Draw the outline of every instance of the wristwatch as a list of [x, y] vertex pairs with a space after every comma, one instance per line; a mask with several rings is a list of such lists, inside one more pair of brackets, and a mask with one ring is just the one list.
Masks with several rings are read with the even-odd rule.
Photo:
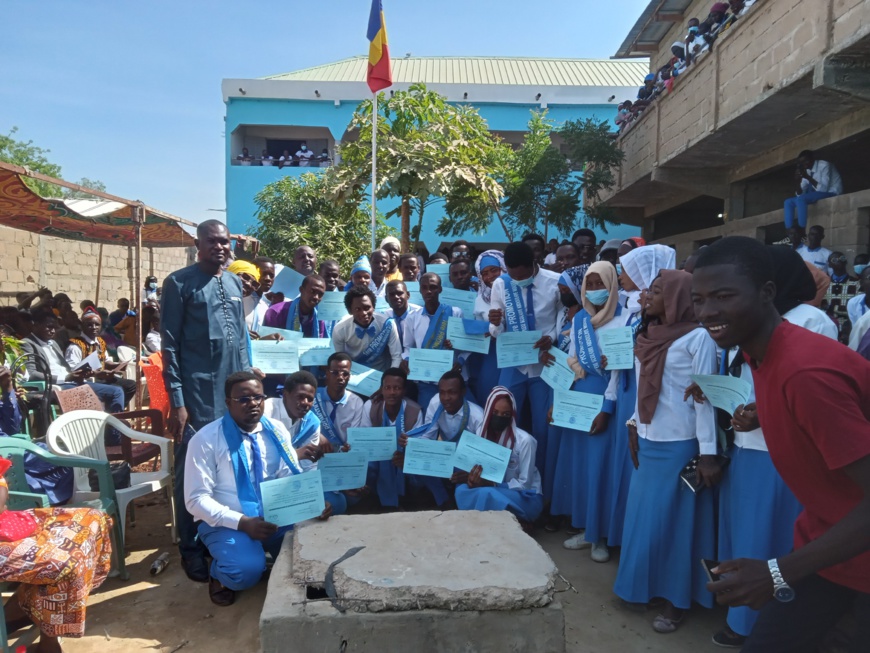
[[768, 560], [768, 566], [774, 585], [774, 598], [779, 601], [785, 603], [792, 601], [795, 597], [795, 591], [785, 581], [780, 571], [776, 558]]

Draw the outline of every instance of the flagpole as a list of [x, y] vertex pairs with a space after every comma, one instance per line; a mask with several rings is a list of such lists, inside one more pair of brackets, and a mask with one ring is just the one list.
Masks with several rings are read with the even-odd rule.
[[373, 100], [372, 119], [372, 173], [371, 196], [371, 251], [374, 251], [376, 247], [376, 203], [377, 181], [377, 131], [378, 109], [378, 93], [375, 91]]

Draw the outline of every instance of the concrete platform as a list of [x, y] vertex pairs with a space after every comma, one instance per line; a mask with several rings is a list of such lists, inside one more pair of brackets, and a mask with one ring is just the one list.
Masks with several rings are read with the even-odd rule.
[[[293, 650], [330, 653], [338, 651], [375, 651], [380, 653], [461, 651], [465, 653], [560, 653], [565, 650], [564, 621], [561, 604], [553, 600], [556, 566], [539, 545], [524, 533], [510, 513], [453, 511], [336, 517], [326, 522], [312, 522], [287, 535], [280, 555], [272, 571], [260, 623], [261, 645], [263, 653], [283, 653], [291, 642]], [[322, 599], [324, 586], [330, 596]]]

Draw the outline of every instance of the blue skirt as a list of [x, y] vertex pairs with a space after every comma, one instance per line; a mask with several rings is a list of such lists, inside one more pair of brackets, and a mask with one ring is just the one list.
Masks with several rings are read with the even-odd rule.
[[[723, 478], [719, 501], [719, 560], [743, 558], [766, 560], [788, 554], [793, 548], [794, 523], [802, 507], [776, 471], [768, 452], [735, 447], [731, 451], [732, 461]], [[727, 623], [738, 634], [745, 636], [750, 634], [759, 613], [746, 606], [729, 608]]]
[[628, 496], [622, 548], [614, 591], [623, 600], [633, 603], [646, 603], [657, 597], [664, 598], [680, 609], [689, 609], [693, 600], [706, 607], [713, 607], [713, 595], [705, 589], [707, 577], [700, 563], [700, 559], [715, 559], [716, 551], [713, 494], [706, 488], [694, 494], [678, 475], [687, 462], [699, 452], [697, 440], [655, 442], [640, 438], [639, 469], [634, 472]]
[[634, 413], [637, 394], [636, 375], [634, 370], [622, 370], [618, 379], [615, 421], [613, 428], [613, 441], [610, 460], [611, 475], [609, 528], [606, 535], [608, 546], [622, 546], [623, 532], [629, 489], [634, 470], [630, 455], [628, 443], [628, 429], [626, 423]]
[[[613, 430], [616, 422], [611, 418], [607, 431], [599, 435], [590, 435], [584, 431], [562, 428], [555, 463], [555, 470], [552, 476], [552, 502], [550, 511], [552, 515], [566, 515], [570, 517], [572, 526], [576, 528], [587, 529], [589, 541], [595, 541], [606, 536], [609, 517], [609, 460]], [[604, 394], [609, 380], [609, 376], [590, 375], [573, 383], [572, 390], [600, 395]], [[552, 459], [552, 452], [548, 450], [548, 457]]]
[[543, 509], [543, 496], [536, 492], [497, 487], [491, 487], [469, 488], [467, 484], [458, 485], [455, 492], [455, 498], [458, 509], [463, 510], [496, 511], [507, 510], [516, 515], [519, 520], [527, 522], [534, 522], [540, 515]]

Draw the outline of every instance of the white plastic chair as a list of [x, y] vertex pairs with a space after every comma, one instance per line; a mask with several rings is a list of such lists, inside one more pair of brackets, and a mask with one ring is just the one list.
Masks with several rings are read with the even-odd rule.
[[[89, 410], [77, 410], [60, 416], [49, 425], [46, 440], [50, 451], [59, 455], [85, 457], [103, 461], [107, 460], [104, 441], [105, 430], [111, 426], [125, 437], [156, 444], [160, 447], [160, 468], [153, 472], [131, 474], [131, 484], [129, 488], [116, 489], [121, 525], [122, 538], [125, 538], [127, 507], [134, 499], [167, 489], [171, 513], [171, 535], [173, 543], [177, 542], [176, 511], [174, 500], [174, 468], [172, 454], [171, 439], [135, 431], [107, 413]], [[73, 502], [77, 504], [99, 498], [99, 492], [93, 492], [90, 487], [87, 469], [75, 468]]]

